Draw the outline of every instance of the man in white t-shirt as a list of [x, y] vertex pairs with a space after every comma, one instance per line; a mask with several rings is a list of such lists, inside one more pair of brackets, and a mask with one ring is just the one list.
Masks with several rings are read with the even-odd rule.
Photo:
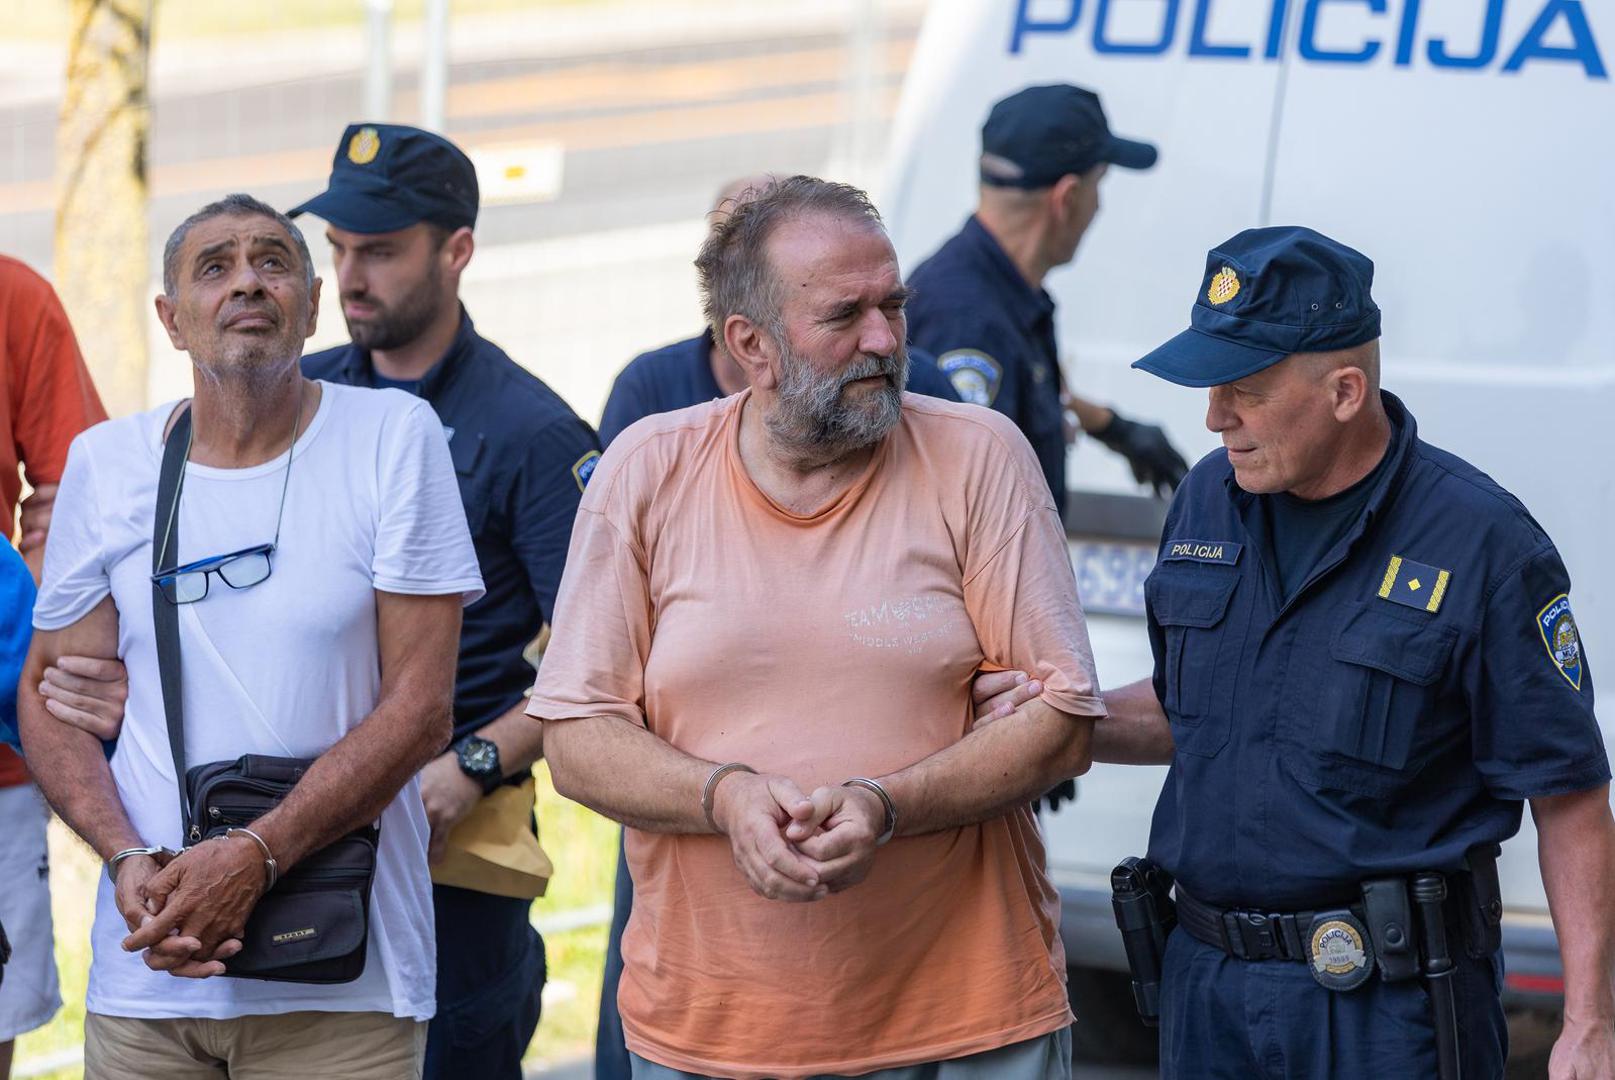
[[[418, 1076], [433, 996], [435, 962], [425, 816], [415, 775], [447, 742], [460, 608], [484, 591], [442, 428], [427, 404], [404, 393], [347, 388], [303, 379], [297, 361], [315, 323], [319, 288], [304, 240], [291, 221], [249, 196], [232, 196], [201, 209], [177, 229], [167, 245], [158, 313], [173, 343], [194, 365], [193, 433], [177, 511], [178, 548], [162, 561], [172, 567], [272, 542], [268, 576], [251, 584], [211, 573], [206, 596], [178, 605], [187, 765], [257, 754], [318, 759], [279, 806], [250, 824], [254, 834], [203, 841], [170, 862], [162, 853], [125, 855], [98, 894], [86, 1022], [86, 1077], [311, 1076], [358, 1079]], [[19, 706], [23, 739], [43, 790], [62, 817], [106, 860], [133, 849], [181, 846], [180, 794], [169, 752], [153, 625], [152, 539], [159, 468], [175, 405], [102, 424], [76, 438], [60, 485]], [[282, 874], [331, 840], [377, 820], [380, 827], [366, 966], [358, 980], [330, 986], [224, 978], [248, 916], [270, 882], [269, 855]], [[130, 676], [124, 729], [109, 762], [97, 738], [50, 718], [36, 689], [44, 668], [68, 653], [123, 659]]]

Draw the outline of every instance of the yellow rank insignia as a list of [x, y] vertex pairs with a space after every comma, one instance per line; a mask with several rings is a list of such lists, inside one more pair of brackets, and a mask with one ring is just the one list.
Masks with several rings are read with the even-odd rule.
[[1235, 270], [1227, 265], [1211, 278], [1206, 297], [1213, 306], [1220, 306], [1234, 299], [1241, 290], [1241, 282]]
[[1384, 574], [1378, 593], [1379, 598], [1433, 614], [1439, 610], [1451, 578], [1450, 571], [1405, 559], [1401, 556], [1392, 556]]
[[348, 160], [357, 165], [366, 165], [373, 161], [378, 154], [381, 144], [378, 131], [372, 127], [363, 127], [351, 137], [347, 151]]

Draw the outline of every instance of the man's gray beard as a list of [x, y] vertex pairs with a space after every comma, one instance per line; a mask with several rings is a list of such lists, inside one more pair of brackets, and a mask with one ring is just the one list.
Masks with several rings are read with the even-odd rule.
[[[883, 357], [865, 355], [851, 367], [839, 373], [821, 374], [785, 343], [783, 333], [775, 338], [780, 342], [780, 384], [774, 407], [764, 422], [772, 438], [783, 447], [826, 462], [881, 441], [901, 419], [901, 393], [907, 382], [909, 363], [906, 347], [900, 343], [895, 354]], [[879, 390], [873, 398], [856, 405], [843, 400], [843, 390], [854, 381], [881, 375], [889, 377], [890, 385]]]

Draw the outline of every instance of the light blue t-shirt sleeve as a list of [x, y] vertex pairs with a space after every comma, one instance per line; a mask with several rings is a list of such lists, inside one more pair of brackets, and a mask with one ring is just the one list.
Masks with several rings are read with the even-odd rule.
[[35, 593], [32, 577], [21, 556], [8, 543], [0, 543], [0, 741], [20, 752], [16, 708], [17, 688], [31, 637], [31, 616]]

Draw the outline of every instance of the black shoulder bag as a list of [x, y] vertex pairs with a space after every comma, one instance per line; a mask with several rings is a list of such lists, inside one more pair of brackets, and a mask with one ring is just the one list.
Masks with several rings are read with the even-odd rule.
[[[344, 983], [358, 978], [364, 970], [369, 926], [369, 900], [376, 864], [378, 828], [367, 825], [314, 852], [279, 878], [260, 900], [247, 920], [241, 952], [225, 962], [227, 976], [299, 983]], [[229, 828], [246, 827], [280, 803], [307, 770], [313, 760], [256, 755], [198, 765], [186, 771], [178, 610], [154, 579], [152, 599], [162, 694], [176, 778], [182, 778], [180, 793], [184, 848], [224, 834]], [[177, 560], [179, 523], [176, 504], [190, 435], [191, 415], [186, 405], [165, 444], [158, 489], [153, 542], [153, 574], [161, 572], [165, 545]]]

